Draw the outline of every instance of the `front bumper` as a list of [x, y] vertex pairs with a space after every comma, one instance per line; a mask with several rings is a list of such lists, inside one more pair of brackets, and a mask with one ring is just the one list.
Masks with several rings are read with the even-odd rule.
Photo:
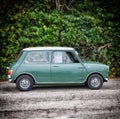
[[110, 78], [105, 78], [105, 82], [107, 82], [109, 79]]

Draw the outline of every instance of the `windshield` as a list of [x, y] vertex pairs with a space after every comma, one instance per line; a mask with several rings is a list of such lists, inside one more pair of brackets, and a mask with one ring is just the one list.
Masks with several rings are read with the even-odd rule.
[[77, 56], [79, 54], [76, 50], [75, 52]]

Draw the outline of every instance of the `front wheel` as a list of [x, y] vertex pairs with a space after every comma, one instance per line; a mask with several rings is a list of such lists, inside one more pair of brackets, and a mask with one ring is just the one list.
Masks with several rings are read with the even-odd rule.
[[96, 74], [94, 74], [90, 76], [87, 81], [87, 86], [91, 89], [100, 89], [102, 87], [103, 83], [103, 79], [100, 75]]
[[19, 90], [24, 91], [28, 91], [32, 89], [33, 85], [33, 80], [30, 76], [26, 75], [21, 75], [23, 76], [18, 77], [16, 82], [16, 86]]

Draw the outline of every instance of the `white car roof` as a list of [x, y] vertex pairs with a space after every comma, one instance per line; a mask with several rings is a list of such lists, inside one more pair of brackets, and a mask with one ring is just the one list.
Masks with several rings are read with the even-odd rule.
[[74, 48], [70, 47], [31, 47], [27, 48], [24, 48], [23, 51], [28, 51], [41, 50], [74, 50]]

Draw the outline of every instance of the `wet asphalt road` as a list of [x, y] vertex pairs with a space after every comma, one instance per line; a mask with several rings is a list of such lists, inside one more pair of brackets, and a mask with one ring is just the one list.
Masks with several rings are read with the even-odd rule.
[[49, 119], [47, 118], [54, 119], [120, 119], [120, 80], [110, 80], [106, 83], [104, 83], [103, 87], [99, 90], [91, 90], [84, 86], [80, 86], [54, 87], [41, 87], [37, 86], [33, 88], [33, 90], [26, 92], [22, 92], [17, 90], [15, 86], [15, 84], [13, 84], [6, 82], [1, 82], [0, 85], [0, 119]]

